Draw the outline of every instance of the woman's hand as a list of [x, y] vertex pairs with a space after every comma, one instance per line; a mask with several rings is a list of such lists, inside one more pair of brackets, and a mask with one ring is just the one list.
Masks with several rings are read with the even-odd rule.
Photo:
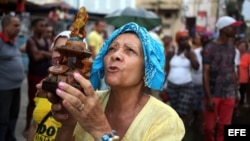
[[190, 50], [186, 50], [184, 53], [186, 57], [190, 60], [192, 68], [196, 70], [200, 69], [199, 68], [199, 61], [198, 63], [197, 58], [194, 52]]
[[[78, 73], [74, 73], [74, 77], [77, 82], [79, 83], [82, 88], [84, 92], [83, 92], [76, 88], [66, 83], [62, 82], [59, 83], [58, 88], [56, 91], [57, 94], [62, 100], [63, 107], [60, 106], [62, 105], [56, 105], [54, 104], [53, 110], [62, 110], [64, 106], [70, 114], [68, 115], [72, 115], [85, 130], [91, 134], [95, 139], [99, 139], [100, 138], [106, 133], [107, 133], [111, 132], [111, 128], [104, 113], [100, 104], [99, 101], [98, 97], [93, 88], [90, 82], [83, 77]], [[60, 115], [60, 118], [62, 118], [66, 115]], [[66, 116], [67, 118], [70, 116]]]
[[214, 102], [212, 98], [208, 98], [207, 103], [206, 105], [208, 110], [210, 111], [214, 111]]

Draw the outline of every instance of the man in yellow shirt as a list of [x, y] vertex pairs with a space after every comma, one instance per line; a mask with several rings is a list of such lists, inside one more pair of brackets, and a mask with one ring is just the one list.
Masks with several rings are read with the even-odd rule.
[[87, 40], [89, 47], [89, 48], [92, 53], [92, 56], [94, 60], [101, 47], [104, 41], [103, 42], [103, 38], [102, 34], [104, 31], [106, 27], [106, 25], [105, 21], [101, 20], [99, 20], [95, 22], [95, 25], [93, 31], [90, 32], [88, 36]]
[[[105, 21], [101, 20], [97, 20], [99, 21], [96, 21], [93, 29], [89, 34], [87, 38], [87, 42], [88, 42], [89, 49], [92, 53], [92, 59], [94, 60], [100, 49], [104, 42], [103, 34], [104, 34], [106, 28], [106, 24]], [[98, 88], [100, 90], [104, 90], [108, 88], [109, 87], [105, 84], [104, 79], [101, 79], [100, 82], [100, 84]]]

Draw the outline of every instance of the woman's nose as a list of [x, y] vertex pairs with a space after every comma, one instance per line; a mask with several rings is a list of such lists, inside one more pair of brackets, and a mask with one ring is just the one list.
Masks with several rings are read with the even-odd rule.
[[112, 54], [112, 60], [117, 61], [121, 61], [123, 59], [122, 55], [123, 57], [122, 53], [122, 49], [118, 49], [117, 51]]

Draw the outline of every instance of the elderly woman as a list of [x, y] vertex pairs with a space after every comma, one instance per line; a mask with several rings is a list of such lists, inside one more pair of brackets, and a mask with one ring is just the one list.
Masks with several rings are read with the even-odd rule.
[[[74, 73], [74, 77], [79, 83], [84, 90], [81, 91], [65, 83], [60, 82], [56, 91], [57, 96], [61, 97], [61, 100], [56, 99], [56, 95], [49, 94], [49, 99], [53, 102], [52, 109], [54, 117], [63, 124], [57, 135], [56, 141], [68, 141], [72, 140], [81, 141], [91, 141], [95, 140], [104, 141], [112, 140], [135, 141], [164, 141], [168, 140], [175, 141], [180, 141], [184, 135], [184, 125], [176, 112], [170, 107], [144, 92], [146, 87], [153, 89], [161, 89], [164, 79], [164, 61], [163, 47], [149, 35], [145, 28], [141, 27], [134, 23], [128, 23], [115, 31], [105, 42], [92, 66], [91, 81], [87, 80], [77, 73]], [[105, 82], [110, 86], [110, 90], [95, 92], [94, 90], [98, 85], [98, 80], [105, 76]]]

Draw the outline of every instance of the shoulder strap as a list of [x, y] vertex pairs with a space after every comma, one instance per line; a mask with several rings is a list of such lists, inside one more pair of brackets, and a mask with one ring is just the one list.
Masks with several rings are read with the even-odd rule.
[[49, 50], [49, 44], [47, 39], [45, 38], [43, 38], [45, 43], [46, 50]]
[[34, 41], [37, 48], [39, 47], [39, 43], [38, 42], [33, 35], [32, 37], [31, 37], [33, 41]]

